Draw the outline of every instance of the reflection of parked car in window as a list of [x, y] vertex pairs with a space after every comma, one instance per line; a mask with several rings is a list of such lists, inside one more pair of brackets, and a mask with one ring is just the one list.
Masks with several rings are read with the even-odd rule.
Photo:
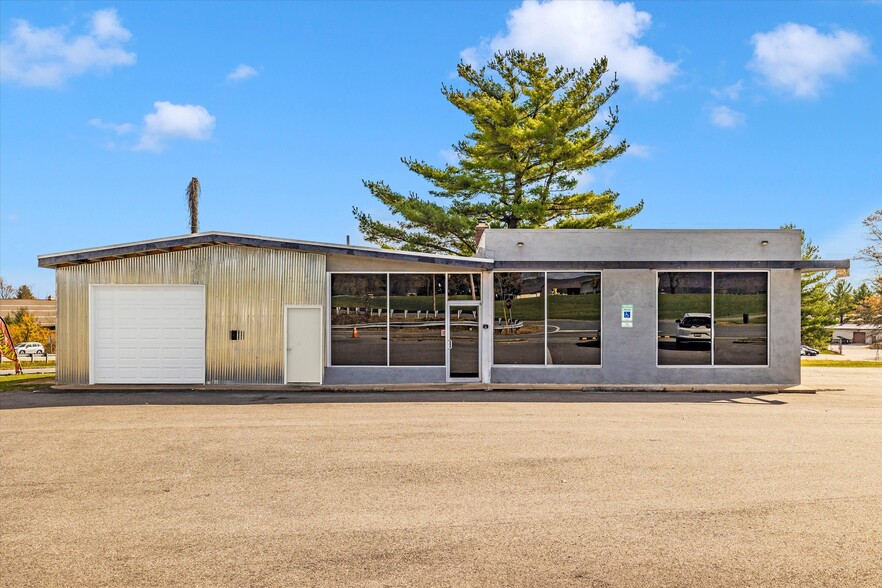
[[15, 346], [15, 351], [17, 356], [45, 355], [45, 351], [42, 344], [35, 342], [24, 342]]
[[801, 345], [800, 355], [805, 356], [815, 356], [819, 354], [819, 350], [805, 345]]
[[677, 325], [676, 343], [678, 346], [690, 342], [696, 342], [709, 343], [711, 340], [711, 315], [708, 313], [685, 313], [683, 318], [676, 321]]

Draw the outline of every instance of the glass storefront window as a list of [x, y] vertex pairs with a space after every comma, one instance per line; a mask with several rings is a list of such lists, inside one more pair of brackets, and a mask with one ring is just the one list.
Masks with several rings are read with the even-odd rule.
[[389, 342], [390, 366], [440, 366], [445, 364], [444, 335], [445, 311], [445, 274], [389, 274], [389, 317], [390, 323]]
[[711, 292], [712, 276], [711, 272], [658, 272], [658, 365], [712, 365], [712, 335], [713, 334]]
[[546, 356], [545, 349], [545, 272], [510, 272], [493, 274], [494, 292], [494, 357], [493, 364], [504, 365], [544, 365]]
[[714, 318], [715, 322], [714, 357], [714, 365], [766, 365], [768, 348], [767, 322], [768, 292], [768, 274], [764, 272], [714, 272]]
[[331, 329], [331, 363], [336, 366], [353, 365], [387, 365], [388, 310], [386, 274], [331, 274], [331, 285], [330, 321]]
[[478, 272], [468, 274], [448, 274], [447, 279], [447, 292], [450, 300], [465, 300], [480, 301], [480, 294], [481, 276]]
[[712, 272], [658, 272], [658, 366], [697, 365], [734, 366], [763, 366], [768, 364], [768, 272], [735, 272], [716, 271]]
[[601, 325], [600, 321], [601, 277], [600, 272], [547, 272], [548, 299], [547, 304], [547, 338], [548, 350], [547, 359], [549, 365], [600, 365], [600, 343]]

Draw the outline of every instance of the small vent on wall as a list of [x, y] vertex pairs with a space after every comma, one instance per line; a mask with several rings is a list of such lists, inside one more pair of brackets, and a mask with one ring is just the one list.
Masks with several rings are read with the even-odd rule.
[[245, 332], [242, 330], [231, 330], [230, 333], [230, 339], [233, 340], [244, 340], [245, 336]]

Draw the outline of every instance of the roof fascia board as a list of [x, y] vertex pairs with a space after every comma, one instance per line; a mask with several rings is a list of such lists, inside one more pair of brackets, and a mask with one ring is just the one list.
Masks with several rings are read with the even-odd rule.
[[749, 260], [701, 261], [572, 261], [550, 260], [536, 260], [532, 261], [496, 261], [493, 269], [520, 270], [573, 270], [635, 269], [791, 269], [803, 272], [828, 271], [839, 269], [849, 269], [850, 260], [807, 260], [753, 261]]
[[222, 244], [294, 250], [312, 253], [350, 255], [395, 260], [403, 260], [480, 269], [491, 269], [492, 260], [482, 258], [435, 255], [427, 253], [387, 250], [362, 247], [268, 238], [246, 235], [211, 232], [116, 245], [105, 247], [85, 249], [38, 256], [38, 263], [40, 267], [52, 268], [62, 264], [73, 264], [97, 262], [110, 258], [162, 252], [175, 248], [186, 248]]

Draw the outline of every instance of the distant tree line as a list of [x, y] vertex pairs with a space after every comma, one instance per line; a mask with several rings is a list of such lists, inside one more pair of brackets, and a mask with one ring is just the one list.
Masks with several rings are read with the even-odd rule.
[[2, 277], [0, 277], [0, 299], [24, 299], [31, 300], [36, 299], [31, 287], [25, 284], [21, 285], [17, 288], [12, 284], [8, 282]]
[[[875, 330], [871, 330], [871, 335], [876, 336], [882, 334], [882, 208], [866, 218], [863, 222], [868, 231], [868, 245], [860, 251], [856, 259], [870, 261], [874, 274], [870, 280], [856, 286], [840, 278], [828, 278], [824, 272], [807, 273], [802, 275], [801, 310], [801, 336], [803, 344], [815, 347], [826, 347], [831, 338], [830, 325], [853, 322], [859, 324], [875, 326]], [[803, 235], [802, 258], [806, 260], [820, 259], [819, 248]], [[795, 228], [792, 224], [782, 228]]]
[[[14, 344], [33, 341], [43, 344], [46, 349], [54, 348], [54, 335], [51, 330], [39, 324], [35, 316], [26, 309], [22, 307], [2, 318], [7, 325]], [[32, 300], [37, 299], [31, 287], [25, 284], [16, 287], [0, 276], [0, 298], [5, 299]]]

